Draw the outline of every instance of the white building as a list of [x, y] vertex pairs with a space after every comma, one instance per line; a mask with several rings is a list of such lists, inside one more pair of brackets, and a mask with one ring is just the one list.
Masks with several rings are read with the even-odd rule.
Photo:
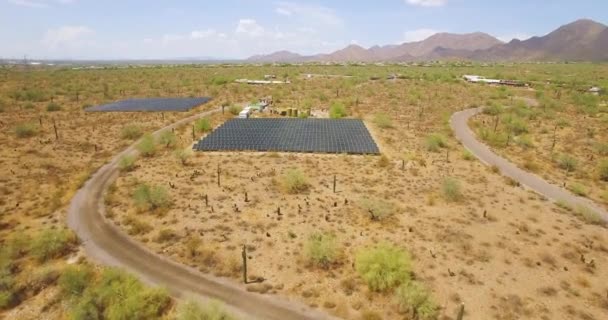
[[501, 81], [497, 79], [488, 79], [482, 76], [474, 75], [464, 75], [463, 78], [467, 81], [473, 83], [484, 83], [495, 84], [499, 84]]

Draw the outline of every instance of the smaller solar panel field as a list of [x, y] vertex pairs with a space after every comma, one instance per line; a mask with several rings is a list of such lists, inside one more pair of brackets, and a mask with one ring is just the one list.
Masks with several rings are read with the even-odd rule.
[[88, 112], [159, 112], [163, 111], [170, 112], [184, 112], [208, 102], [212, 99], [208, 97], [199, 97], [197, 98], [140, 98], [124, 100], [104, 105], [94, 106], [84, 110]]
[[233, 119], [226, 122], [216, 130], [194, 145], [193, 149], [200, 151], [267, 151], [290, 152], [319, 153], [375, 154], [379, 154], [379, 149], [362, 120], [354, 119]]

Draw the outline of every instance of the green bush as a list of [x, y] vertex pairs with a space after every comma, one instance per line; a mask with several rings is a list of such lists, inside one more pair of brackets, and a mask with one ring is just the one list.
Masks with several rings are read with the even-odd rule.
[[38, 132], [38, 128], [35, 124], [29, 123], [21, 123], [23, 124], [18, 124], [15, 128], [15, 133], [18, 138], [27, 138], [35, 136]]
[[608, 159], [607, 159], [600, 161], [600, 162], [598, 166], [598, 174], [600, 179], [604, 181], [608, 181]]
[[123, 171], [131, 171], [135, 168], [136, 158], [137, 157], [129, 155], [125, 155], [120, 158], [118, 165], [120, 170]]
[[594, 210], [584, 206], [580, 205], [579, 205], [574, 209], [574, 213], [577, 215], [586, 222], [590, 224], [602, 225], [606, 223], [605, 222], [600, 214]]
[[87, 266], [83, 265], [84, 266], [68, 266], [63, 272], [59, 278], [59, 285], [63, 293], [69, 296], [80, 296], [89, 285], [93, 277], [93, 273], [91, 269]]
[[150, 186], [146, 184], [141, 184], [135, 191], [133, 195], [134, 200], [137, 207], [143, 210], [154, 210], [160, 208], [164, 208], [169, 206], [171, 202], [170, 195], [164, 187], [160, 186]]
[[337, 102], [335, 102], [330, 106], [329, 113], [330, 118], [335, 119], [346, 117], [347, 115], [346, 106], [345, 108], [344, 104]]
[[528, 131], [527, 123], [522, 119], [518, 117], [511, 117], [507, 124], [508, 127], [511, 132], [516, 135], [520, 135], [524, 133], [527, 133]]
[[305, 245], [305, 252], [308, 259], [316, 265], [326, 268], [334, 262], [338, 254], [336, 239], [335, 235], [321, 232], [316, 232], [310, 235]]
[[221, 303], [216, 301], [211, 301], [205, 305], [202, 305], [193, 300], [189, 300], [182, 303], [178, 306], [177, 311], [177, 316], [176, 320], [235, 320], [236, 318], [226, 311], [224, 309]]
[[59, 111], [61, 110], [61, 106], [53, 102], [52, 102], [48, 104], [46, 108], [47, 112], [54, 112]]
[[578, 196], [582, 196], [583, 197], [587, 196], [588, 192], [586, 187], [578, 183], [573, 183], [569, 188], [571, 192], [572, 192]]
[[239, 113], [243, 110], [242, 107], [241, 107], [237, 105], [232, 105], [228, 108], [228, 112], [232, 114], [233, 115], [239, 115]]
[[533, 148], [534, 146], [534, 144], [530, 136], [526, 135], [525, 135], [518, 137], [516, 140], [516, 144], [521, 147], [525, 149]]
[[560, 168], [569, 172], [571, 172], [575, 171], [578, 165], [578, 163], [577, 159], [567, 154], [563, 154], [559, 156], [557, 161]]
[[15, 296], [14, 296], [13, 292], [9, 291], [0, 290], [0, 310], [7, 309], [12, 305], [14, 304], [14, 300]]
[[462, 158], [467, 161], [471, 161], [475, 159], [475, 157], [470, 151], [465, 149], [462, 153]]
[[445, 148], [448, 146], [446, 140], [446, 139], [443, 135], [435, 133], [431, 134], [425, 138], [425, 146], [428, 151], [433, 152], [439, 152], [440, 148]]
[[159, 144], [166, 146], [164, 147], [166, 148], [175, 147], [177, 143], [177, 137], [174, 132], [173, 132], [169, 130], [165, 130], [160, 133], [158, 140]]
[[107, 268], [102, 273], [99, 279], [88, 286], [77, 303], [73, 304], [70, 311], [71, 317], [75, 319], [130, 319], [137, 320], [162, 319], [164, 314], [170, 306], [171, 300], [165, 289], [151, 288], [146, 288], [134, 277], [121, 270], [114, 268]]
[[209, 118], [201, 118], [196, 121], [194, 125], [196, 131], [199, 132], [206, 132], [211, 131], [212, 127]]
[[123, 139], [134, 140], [139, 138], [143, 135], [143, 131], [141, 127], [137, 125], [131, 124], [124, 126], [121, 131], [121, 136]]
[[387, 218], [393, 215], [397, 211], [393, 203], [378, 199], [364, 198], [360, 200], [359, 204], [365, 214], [369, 214], [371, 219], [375, 221], [379, 221]]
[[489, 106], [484, 107], [483, 109], [483, 113], [488, 115], [495, 116], [496, 116], [502, 113], [503, 111], [503, 107], [497, 104], [494, 103]]
[[458, 201], [462, 199], [462, 194], [460, 182], [454, 178], [448, 176], [443, 182], [441, 187], [441, 191], [443, 196], [446, 200], [450, 202], [454, 202]]
[[300, 193], [307, 191], [310, 186], [307, 178], [304, 174], [300, 169], [294, 169], [289, 169], [282, 175], [281, 179], [281, 183], [284, 189], [289, 193], [295, 194]]
[[156, 143], [153, 136], [150, 134], [145, 134], [137, 145], [136, 147], [139, 152], [144, 156], [146, 157], [150, 157], [154, 155], [156, 151]]
[[386, 114], [382, 113], [378, 113], [374, 115], [374, 117], [373, 121], [377, 127], [385, 129], [388, 128], [392, 128], [393, 126], [391, 118]]
[[436, 319], [438, 315], [438, 307], [433, 301], [427, 289], [421, 284], [415, 281], [410, 282], [402, 285], [396, 290], [395, 294], [399, 307], [403, 312], [412, 311], [417, 315], [419, 320], [429, 320]]
[[188, 149], [188, 150], [183, 149], [179, 149], [174, 152], [174, 156], [179, 160], [181, 164], [185, 166], [188, 162], [188, 158], [189, 160], [191, 158], [193, 154], [192, 150]]
[[355, 269], [366, 283], [371, 290], [378, 291], [384, 291], [409, 282], [411, 275], [411, 259], [408, 253], [396, 247], [390, 245], [382, 244], [374, 248], [364, 249], [357, 254], [355, 260]]
[[32, 239], [30, 250], [31, 254], [39, 261], [41, 262], [60, 257], [70, 252], [77, 243], [77, 239], [71, 231], [64, 229], [49, 229], [42, 232], [37, 236]]

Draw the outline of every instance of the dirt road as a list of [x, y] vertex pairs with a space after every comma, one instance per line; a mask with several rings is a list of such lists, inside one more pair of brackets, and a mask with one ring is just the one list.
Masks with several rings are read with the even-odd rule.
[[[268, 296], [251, 293], [229, 280], [203, 274], [194, 269], [177, 263], [150, 251], [134, 241], [105, 218], [104, 194], [119, 174], [118, 163], [123, 155], [138, 153], [133, 145], [113, 158], [111, 162], [99, 169], [76, 194], [72, 200], [68, 212], [68, 224], [77, 234], [82, 241], [87, 256], [97, 262], [106, 265], [123, 267], [137, 275], [145, 282], [165, 287], [175, 296], [193, 296], [204, 300], [210, 298], [222, 301], [230, 311], [235, 312], [240, 318], [251, 319], [274, 319], [278, 320], [295, 319], [331, 319], [330, 316], [308, 307], [276, 296]], [[155, 134], [174, 128], [219, 111], [218, 109], [191, 116], [159, 130]]]
[[481, 161], [486, 164], [498, 167], [503, 175], [511, 178], [518, 182], [523, 186], [528, 188], [540, 194], [553, 201], [563, 200], [572, 205], [581, 205], [593, 210], [602, 215], [605, 221], [608, 221], [608, 212], [599, 205], [589, 199], [576, 196], [567, 190], [547, 182], [535, 174], [525, 171], [519, 168], [514, 164], [492, 152], [488, 146], [477, 140], [474, 134], [468, 125], [468, 120], [483, 111], [483, 108], [473, 108], [454, 113], [450, 119], [450, 124], [455, 136], [463, 145], [467, 149]]

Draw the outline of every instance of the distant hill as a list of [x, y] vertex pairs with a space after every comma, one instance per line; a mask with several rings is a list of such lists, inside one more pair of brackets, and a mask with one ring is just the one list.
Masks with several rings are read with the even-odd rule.
[[508, 43], [504, 43], [489, 34], [478, 32], [466, 34], [438, 33], [422, 41], [405, 43], [398, 45], [376, 46], [367, 49], [357, 45], [352, 45], [332, 53], [309, 56], [304, 56], [286, 51], [282, 51], [267, 55], [252, 56], [248, 61], [255, 62], [304, 62], [308, 61], [331, 62], [378, 62], [382, 61], [393, 62], [421, 61], [430, 60], [456, 60], [501, 61], [560, 61], [569, 60], [592, 61], [601, 61], [608, 60], [608, 27], [595, 21], [583, 19], [563, 26], [552, 32], [542, 37], [535, 37], [522, 41], [515, 39]]

